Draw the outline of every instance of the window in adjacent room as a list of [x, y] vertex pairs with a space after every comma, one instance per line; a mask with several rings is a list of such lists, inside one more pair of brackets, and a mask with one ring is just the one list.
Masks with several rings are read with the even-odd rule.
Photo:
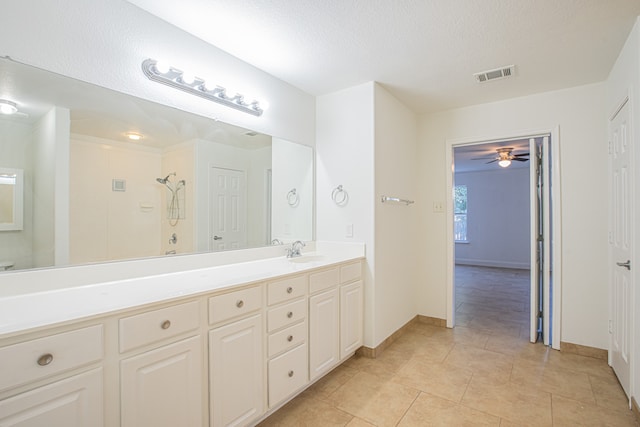
[[454, 203], [454, 236], [455, 242], [467, 242], [467, 185], [456, 185], [454, 188], [454, 193], [453, 197]]

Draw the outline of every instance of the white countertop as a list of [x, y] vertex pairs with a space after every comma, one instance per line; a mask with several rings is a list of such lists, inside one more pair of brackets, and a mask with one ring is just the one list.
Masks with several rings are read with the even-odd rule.
[[302, 272], [334, 264], [364, 258], [364, 247], [361, 251], [348, 251], [336, 250], [306, 253], [300, 258], [287, 259], [283, 256], [279, 257], [142, 277], [11, 296], [0, 297], [0, 338], [38, 328], [96, 316], [157, 302], [212, 292]]

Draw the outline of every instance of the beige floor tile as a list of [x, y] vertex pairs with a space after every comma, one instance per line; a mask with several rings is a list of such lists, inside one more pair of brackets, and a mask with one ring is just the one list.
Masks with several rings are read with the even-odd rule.
[[529, 389], [536, 388], [542, 391], [580, 401], [588, 404], [595, 405], [596, 401], [592, 389], [588, 374], [555, 369], [551, 367], [525, 363], [515, 363], [512, 372], [510, 381], [519, 387]]
[[456, 344], [443, 363], [454, 368], [463, 368], [471, 370], [477, 376], [483, 376], [496, 377], [507, 380], [511, 373], [513, 362], [511, 357], [503, 354], [471, 346]]
[[303, 393], [303, 394], [320, 399], [325, 399], [347, 381], [355, 375], [358, 371], [343, 364], [338, 367], [320, 379], [306, 390]]
[[359, 372], [330, 396], [328, 400], [337, 408], [362, 419], [379, 427], [388, 426], [395, 426], [399, 421], [418, 395], [419, 391], [413, 388], [405, 386], [396, 382], [389, 382], [366, 372]]
[[376, 427], [376, 426], [365, 421], [357, 417], [355, 417], [345, 426], [348, 427]]
[[397, 426], [402, 427], [440, 426], [444, 427], [457, 426], [455, 427], [476, 426], [500, 426], [500, 418], [469, 408], [463, 406], [454, 402], [424, 393], [421, 393]]
[[421, 359], [420, 356], [415, 356], [395, 375], [394, 380], [405, 385], [454, 402], [460, 401], [471, 379], [473, 372], [469, 369], [462, 368], [452, 369], [450, 365], [446, 365], [442, 363], [434, 363], [430, 361]]
[[287, 404], [271, 416], [258, 425], [261, 427], [299, 427], [301, 426], [312, 427], [346, 426], [353, 419], [352, 415], [340, 410], [329, 404], [321, 400], [300, 396]]
[[508, 381], [488, 380], [484, 378], [478, 379], [474, 375], [462, 400], [462, 405], [523, 425], [534, 425], [540, 427], [552, 425], [551, 410], [551, 394], [544, 392], [520, 387]]
[[609, 378], [602, 376], [589, 376], [595, 399], [598, 406], [611, 409], [624, 411], [628, 409], [628, 400], [622, 388], [613, 372]]
[[553, 398], [553, 421], [555, 426], [581, 426], [586, 427], [590, 426], [609, 427], [638, 427], [633, 414], [630, 410], [617, 411], [577, 401], [554, 395]]

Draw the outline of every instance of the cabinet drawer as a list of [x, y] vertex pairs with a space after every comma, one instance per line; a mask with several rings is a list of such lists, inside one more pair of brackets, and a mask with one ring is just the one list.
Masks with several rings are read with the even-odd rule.
[[274, 355], [294, 347], [307, 341], [307, 325], [306, 321], [301, 323], [297, 324], [269, 336], [268, 341], [268, 357], [272, 357]]
[[354, 280], [360, 279], [362, 275], [362, 265], [360, 261], [353, 263], [344, 265], [340, 267], [340, 283], [347, 283]]
[[311, 294], [327, 289], [331, 287], [336, 286], [340, 283], [340, 276], [338, 268], [333, 268], [331, 269], [310, 274], [309, 277], [309, 293]]
[[119, 324], [119, 345], [121, 353], [149, 344], [173, 337], [198, 328], [199, 322], [199, 306], [197, 301], [186, 303], [173, 306], [148, 312], [133, 316], [120, 319]]
[[0, 391], [46, 377], [50, 375], [75, 368], [93, 362], [101, 360], [103, 356], [103, 329], [102, 324], [85, 328], [49, 336], [5, 347], [0, 349], [0, 367], [2, 367], [2, 375], [0, 375]]
[[209, 298], [209, 323], [214, 324], [229, 319], [246, 314], [259, 309], [262, 305], [262, 289], [259, 285], [254, 287], [216, 296]]
[[268, 285], [268, 305], [271, 305], [286, 301], [306, 294], [307, 282], [307, 276], [297, 276], [270, 283]]
[[308, 380], [307, 357], [307, 344], [303, 344], [273, 359], [268, 362], [268, 398], [270, 407], [274, 406], [306, 384]]
[[299, 300], [280, 307], [269, 310], [268, 315], [268, 332], [271, 332], [285, 326], [293, 324], [305, 318], [307, 314], [307, 307], [305, 303], [305, 299], [301, 299]]

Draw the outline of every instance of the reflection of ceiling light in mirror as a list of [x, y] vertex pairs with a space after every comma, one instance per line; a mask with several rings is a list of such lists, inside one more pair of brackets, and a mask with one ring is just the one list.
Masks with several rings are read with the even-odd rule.
[[511, 165], [511, 160], [501, 160], [498, 163], [501, 167], [505, 168]]
[[144, 137], [140, 134], [135, 132], [127, 132], [125, 135], [128, 139], [134, 141], [138, 141], [142, 139]]
[[2, 99], [0, 99], [0, 113], [7, 115], [15, 114], [18, 111], [16, 103], [8, 100]]

